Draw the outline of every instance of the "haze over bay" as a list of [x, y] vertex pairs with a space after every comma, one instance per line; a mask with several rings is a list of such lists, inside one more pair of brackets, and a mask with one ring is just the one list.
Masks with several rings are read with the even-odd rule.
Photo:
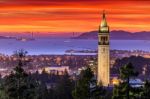
[[[75, 50], [97, 50], [97, 40], [93, 40], [79, 39], [44, 39], [40, 38], [33, 41], [25, 41], [27, 42], [18, 41], [14, 39], [0, 39], [0, 53], [11, 55], [9, 54], [13, 54], [13, 52], [19, 49], [23, 49], [29, 52], [29, 54], [33, 54], [37, 55], [42, 54], [66, 54], [65, 51], [68, 50], [72, 49]], [[126, 50], [137, 50], [150, 51], [150, 41], [148, 40], [111, 40], [111, 45], [110, 43], [111, 49]], [[87, 52], [86, 54], [88, 54]]]

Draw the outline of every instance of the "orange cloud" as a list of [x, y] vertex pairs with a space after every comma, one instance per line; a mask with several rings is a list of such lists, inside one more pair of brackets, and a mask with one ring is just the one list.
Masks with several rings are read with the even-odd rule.
[[109, 24], [111, 28], [112, 29], [119, 30], [117, 29], [132, 31], [150, 31], [150, 26], [149, 28], [150, 20], [150, 12], [149, 14], [150, 8], [150, 1], [146, 0], [126, 0], [122, 1], [116, 0], [62, 0], [9, 0], [0, 0], [0, 31], [3, 32], [8, 32], [12, 31], [17, 32], [31, 31], [48, 32], [82, 32], [86, 31], [97, 30], [100, 23], [102, 10], [105, 9], [107, 14], [107, 19]]

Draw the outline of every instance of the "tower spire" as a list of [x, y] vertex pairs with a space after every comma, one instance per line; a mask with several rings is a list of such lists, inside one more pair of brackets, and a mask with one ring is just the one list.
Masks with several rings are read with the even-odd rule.
[[101, 23], [101, 27], [107, 27], [107, 23], [105, 15], [105, 10], [103, 10], [102, 19]]
[[103, 19], [105, 19], [105, 10], [103, 10]]
[[103, 10], [102, 16], [102, 20], [99, 28], [99, 32], [105, 32], [103, 33], [107, 32], [105, 33], [109, 32], [109, 27], [107, 23], [105, 12], [105, 10]]

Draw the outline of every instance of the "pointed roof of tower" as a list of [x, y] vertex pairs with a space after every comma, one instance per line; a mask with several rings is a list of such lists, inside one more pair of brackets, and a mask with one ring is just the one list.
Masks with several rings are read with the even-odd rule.
[[101, 27], [107, 27], [107, 23], [105, 15], [105, 11], [103, 11], [102, 19], [101, 23]]

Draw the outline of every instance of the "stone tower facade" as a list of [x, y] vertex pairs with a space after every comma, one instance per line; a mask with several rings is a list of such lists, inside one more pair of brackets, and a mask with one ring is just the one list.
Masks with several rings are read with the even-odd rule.
[[107, 25], [106, 16], [105, 18], [105, 14], [103, 11], [103, 14], [101, 24], [99, 28], [98, 39], [98, 69], [97, 80], [98, 84], [102, 84], [102, 86], [108, 86], [110, 82], [110, 52], [109, 37], [110, 35], [109, 30], [109, 26]]

